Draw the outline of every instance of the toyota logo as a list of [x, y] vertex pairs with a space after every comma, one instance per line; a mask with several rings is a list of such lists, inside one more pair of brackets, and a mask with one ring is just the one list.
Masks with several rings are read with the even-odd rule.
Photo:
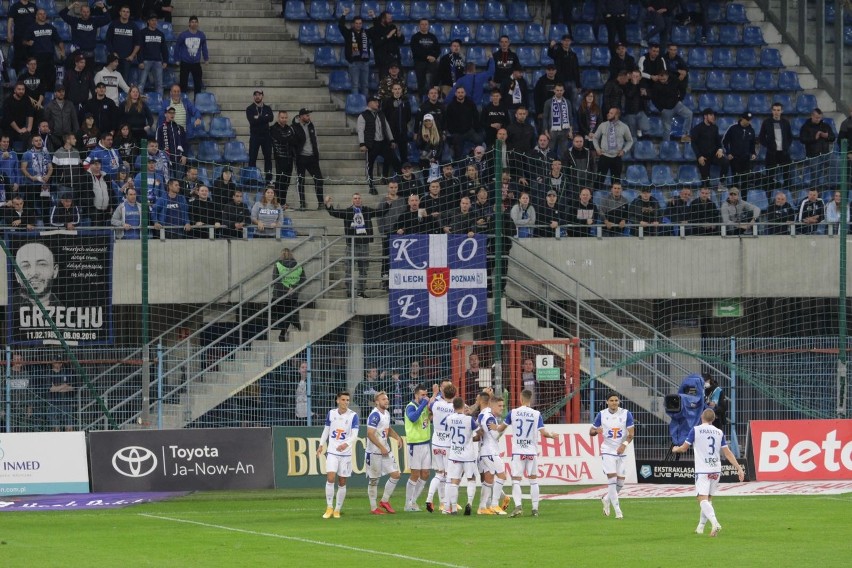
[[115, 452], [112, 459], [113, 468], [119, 473], [127, 477], [136, 478], [147, 476], [157, 468], [157, 459], [155, 454], [145, 447], [137, 446], [128, 446]]

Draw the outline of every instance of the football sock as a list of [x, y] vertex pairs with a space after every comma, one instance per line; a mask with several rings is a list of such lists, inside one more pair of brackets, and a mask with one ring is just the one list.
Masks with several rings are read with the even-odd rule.
[[375, 510], [377, 507], [377, 495], [378, 491], [377, 484], [377, 480], [370, 479], [368, 482], [368, 497], [370, 502], [370, 506], [371, 510]]
[[609, 500], [614, 508], [617, 510], [619, 509], [619, 501], [616, 482], [614, 478], [609, 479], [608, 494]]
[[415, 490], [418, 482], [412, 482], [410, 478], [406, 484], [406, 505], [413, 502], [415, 498]]
[[426, 502], [433, 502], [433, 498], [439, 486], [440, 482], [439, 476], [436, 475], [431, 479], [428, 491], [427, 492], [427, 497]]
[[532, 503], [532, 509], [537, 510], [538, 508], [540, 497], [540, 492], [538, 482], [535, 480], [530, 480], [530, 491]]
[[327, 504], [327, 507], [332, 507], [334, 495], [334, 483], [327, 482], [325, 486], [325, 492]]
[[480, 504], [479, 509], [486, 509], [490, 507], [491, 494], [492, 490], [492, 485], [487, 483], [483, 482], [481, 490], [480, 500]]
[[400, 478], [394, 478], [390, 477], [386, 483], [381, 501], [384, 502], [389, 502]]
[[505, 481], [498, 477], [496, 477], [493, 484], [492, 495], [491, 499], [492, 501], [492, 506], [495, 507], [500, 506], [500, 501], [503, 496], [503, 489]]
[[712, 504], [709, 500], [705, 500], [700, 503], [701, 510], [706, 518], [708, 519], [713, 527], [719, 524], [716, 517], [714, 509]]
[[338, 486], [337, 494], [336, 499], [336, 509], [341, 510], [345, 499], [347, 490], [347, 486]]
[[447, 500], [445, 511], [453, 512], [458, 500], [459, 489], [459, 485], [449, 483], [446, 488]]
[[421, 477], [416, 483], [415, 487], [415, 491], [413, 501], [417, 502], [425, 486], [425, 482]]
[[471, 479], [467, 481], [466, 490], [467, 488], [467, 503], [472, 505], [475, 497], [476, 491], [476, 481]]
[[702, 508], [700, 513], [700, 517], [698, 527], [696, 527], [700, 530], [703, 530], [705, 526], [707, 521], [707, 518]]
[[447, 482], [446, 474], [444, 473], [439, 477], [438, 492], [441, 502], [446, 502], [446, 497], [445, 497]]
[[520, 482], [520, 480], [513, 480], [512, 489], [512, 494], [516, 507], [522, 507], [522, 492]]
[[623, 488], [625, 484], [623, 479], [617, 478], [616, 487], [617, 494], [618, 493], [620, 493]]

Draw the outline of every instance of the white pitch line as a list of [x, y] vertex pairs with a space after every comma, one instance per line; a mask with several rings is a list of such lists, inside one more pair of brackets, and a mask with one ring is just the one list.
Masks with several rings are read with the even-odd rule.
[[462, 565], [447, 563], [394, 553], [367, 549], [299, 537], [256, 531], [183, 519], [150, 514], [140, 513], [139, 516], [150, 518], [211, 528], [256, 536], [262, 536], [297, 542], [370, 554], [385, 556], [437, 566], [442, 566], [450, 568], [468, 568]]

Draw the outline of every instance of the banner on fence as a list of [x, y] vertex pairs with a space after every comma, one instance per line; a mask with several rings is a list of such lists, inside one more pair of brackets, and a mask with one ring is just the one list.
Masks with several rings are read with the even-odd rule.
[[759, 481], [852, 480], [852, 420], [786, 420], [768, 421], [758, 420], [750, 422], [749, 460], [752, 466], [750, 477]]
[[20, 433], [0, 434], [0, 498], [21, 495], [71, 493], [87, 493], [89, 489], [89, 477], [86, 459], [86, 445], [84, 432], [57, 432], [53, 433]]
[[[694, 484], [694, 464], [691, 459], [680, 461], [637, 460], [636, 472], [639, 483], [660, 484]], [[738, 482], [737, 469], [731, 464], [723, 461], [721, 483], [728, 483]], [[747, 472], [748, 468], [746, 460], [737, 460]]]

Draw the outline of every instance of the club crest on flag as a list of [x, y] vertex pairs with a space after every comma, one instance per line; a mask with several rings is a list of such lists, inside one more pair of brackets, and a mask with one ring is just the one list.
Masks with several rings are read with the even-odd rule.
[[483, 325], [487, 323], [487, 295], [486, 240], [484, 236], [468, 237], [464, 235], [406, 235], [392, 237], [390, 241], [390, 285], [389, 308], [392, 326], [407, 326]]

